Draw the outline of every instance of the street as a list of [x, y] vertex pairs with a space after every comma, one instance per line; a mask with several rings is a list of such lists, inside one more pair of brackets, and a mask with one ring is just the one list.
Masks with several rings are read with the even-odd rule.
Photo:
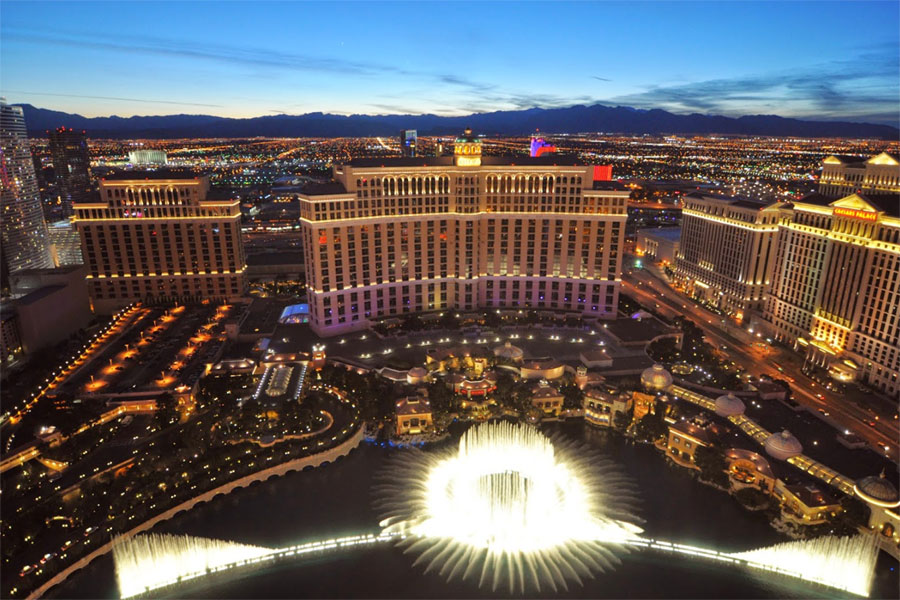
[[727, 324], [721, 316], [706, 310], [681, 294], [646, 270], [636, 269], [623, 275], [623, 290], [641, 303], [669, 318], [681, 315], [689, 318], [702, 328], [708, 339], [719, 348], [727, 347], [728, 357], [748, 373], [757, 377], [761, 375], [788, 380], [791, 384], [794, 400], [810, 409], [813, 414], [823, 416], [819, 409], [829, 413], [827, 420], [832, 424], [855, 434], [877, 449], [896, 461], [900, 458], [898, 451], [898, 421], [894, 420], [896, 405], [891, 412], [888, 403], [874, 399], [869, 406], [862, 407], [846, 400], [839, 395], [826, 390], [802, 373], [802, 358], [790, 350], [767, 344], [758, 345], [762, 340], [736, 326]]

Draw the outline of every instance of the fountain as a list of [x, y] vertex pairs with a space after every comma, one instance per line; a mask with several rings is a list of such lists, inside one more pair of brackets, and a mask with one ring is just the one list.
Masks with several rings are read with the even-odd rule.
[[851, 537], [839, 537], [829, 536], [808, 540], [793, 541], [730, 555], [736, 558], [746, 560], [749, 566], [783, 573], [866, 597], [870, 589], [878, 552], [877, 540], [873, 534], [861, 534]]
[[116, 542], [112, 549], [117, 581], [121, 597], [134, 596], [168, 584], [177, 582], [194, 575], [203, 575], [218, 567], [262, 556], [271, 553], [270, 549], [220, 540], [165, 534], [145, 534]]
[[385, 511], [381, 532], [317, 541], [276, 549], [184, 536], [149, 534], [117, 542], [112, 550], [121, 597], [143, 594], [207, 574], [319, 552], [394, 542], [418, 556], [415, 563], [448, 579], [459, 578], [511, 594], [535, 591], [544, 596], [614, 567], [627, 549], [648, 549], [718, 562], [724, 566], [772, 572], [865, 596], [869, 594], [878, 550], [875, 535], [860, 535], [849, 538], [828, 537], [783, 543], [735, 554], [644, 537], [629, 510], [636, 500], [631, 487], [613, 465], [580, 445], [560, 440], [552, 442], [532, 426], [492, 423], [471, 427], [455, 448], [434, 452], [411, 449], [401, 453], [380, 487], [378, 507]]
[[435, 571], [448, 578], [474, 579], [479, 585], [515, 592], [567, 589], [570, 580], [580, 584], [584, 578], [614, 566], [625, 545], [642, 530], [626, 521], [632, 493], [628, 485], [611, 465], [580, 448], [578, 454], [563, 445], [557, 448], [533, 426], [495, 423], [474, 426], [461, 439], [457, 450], [440, 453], [414, 451], [404, 454], [381, 490], [385, 531], [401, 534], [401, 544], [419, 555], [414, 564], [426, 564], [426, 572]]

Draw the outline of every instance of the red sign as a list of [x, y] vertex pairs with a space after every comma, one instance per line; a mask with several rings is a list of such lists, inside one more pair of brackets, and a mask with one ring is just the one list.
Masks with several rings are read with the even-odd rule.
[[842, 208], [834, 208], [833, 214], [839, 216], [870, 221], [877, 221], [877, 212], [859, 210]]
[[593, 181], [610, 181], [612, 178], [612, 165], [595, 165], [593, 169]]

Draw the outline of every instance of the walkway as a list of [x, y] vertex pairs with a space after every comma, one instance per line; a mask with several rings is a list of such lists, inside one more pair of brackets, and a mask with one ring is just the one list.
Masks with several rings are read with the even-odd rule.
[[[853, 495], [854, 481], [823, 464], [805, 455], [801, 454], [787, 459], [787, 462], [843, 492], [848, 495]], [[759, 444], [763, 446], [767, 438], [773, 434], [748, 417], [742, 414], [728, 417], [726, 418]], [[677, 385], [672, 385], [670, 391], [675, 397], [684, 399], [706, 410], [715, 412], [715, 403], [712, 399]]]

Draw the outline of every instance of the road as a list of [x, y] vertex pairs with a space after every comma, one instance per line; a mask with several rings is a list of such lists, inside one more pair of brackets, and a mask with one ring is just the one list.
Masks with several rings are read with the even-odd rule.
[[641, 303], [668, 318], [680, 315], [688, 317], [703, 329], [705, 336], [719, 348], [726, 347], [730, 358], [749, 374], [756, 376], [765, 375], [790, 381], [794, 399], [817, 414], [826, 411], [831, 424], [854, 433], [895, 461], [900, 461], [898, 421], [893, 419], [896, 412], [896, 405], [891, 412], [889, 403], [876, 401], [867, 406], [860, 406], [839, 395], [826, 390], [802, 373], [802, 358], [789, 350], [769, 345], [762, 340], [754, 340], [752, 334], [726, 322], [723, 317], [704, 309], [675, 290], [646, 270], [635, 270], [623, 276], [623, 289]]

